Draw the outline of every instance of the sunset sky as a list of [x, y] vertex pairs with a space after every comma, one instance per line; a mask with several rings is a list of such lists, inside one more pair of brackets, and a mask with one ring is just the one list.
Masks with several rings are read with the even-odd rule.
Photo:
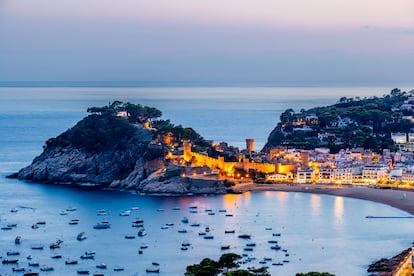
[[346, 1], [314, 0], [119, 0], [0, 0], [0, 81], [164, 81], [269, 83], [296, 85], [398, 85], [414, 84], [414, 0], [350, 0]]

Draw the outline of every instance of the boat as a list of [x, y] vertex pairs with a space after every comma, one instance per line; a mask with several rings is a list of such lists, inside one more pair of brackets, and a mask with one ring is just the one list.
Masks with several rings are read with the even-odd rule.
[[56, 254], [57, 255], [53, 255], [51, 258], [55, 259], [59, 259], [62, 258], [62, 255]]
[[148, 273], [159, 273], [160, 271], [160, 269], [158, 268], [147, 268], [146, 271]]
[[42, 245], [33, 245], [32, 244], [31, 249], [36, 250], [43, 250], [44, 248], [44, 246]]
[[58, 242], [50, 244], [50, 249], [55, 249], [60, 248], [61, 244], [62, 243], [56, 243]]
[[281, 234], [279, 233], [273, 233], [272, 236], [281, 236]]
[[250, 239], [251, 237], [251, 235], [246, 234], [242, 234], [237, 237], [239, 238], [246, 239]]
[[144, 223], [144, 220], [139, 218], [137, 220], [136, 218], [134, 222], [133, 220], [133, 223], [140, 224]]
[[270, 257], [264, 257], [264, 261], [272, 261], [272, 258]]
[[5, 254], [8, 256], [16, 256], [21, 254], [17, 251], [9, 251]]
[[110, 224], [106, 222], [101, 222], [96, 224], [92, 227], [95, 229], [107, 229], [111, 227], [111, 224]]
[[135, 235], [125, 235], [125, 239], [135, 239]]
[[235, 230], [225, 230], [225, 232], [223, 233], [227, 234], [231, 234], [235, 233]]
[[223, 212], [224, 213], [228, 211], [224, 209], [220, 209], [219, 212]]
[[165, 225], [169, 227], [174, 226], [174, 223], [166, 223]]
[[215, 215], [215, 213], [213, 212], [209, 212], [208, 215]]
[[21, 236], [16, 236], [15, 240], [15, 244], [21, 244]]
[[205, 226], [205, 232], [210, 232], [210, 229], [208, 225], [206, 228]]
[[199, 232], [198, 235], [200, 236], [204, 236], [208, 234], [205, 232]]
[[78, 261], [77, 260], [69, 259], [65, 261], [65, 264], [68, 265], [74, 265], [78, 263]]
[[181, 246], [185, 247], [190, 246], [191, 246], [191, 243], [187, 242], [183, 242]]
[[254, 247], [257, 245], [254, 243], [249, 243], [245, 245], [248, 247]]
[[77, 236], [77, 240], [80, 241], [81, 241], [87, 238], [88, 237], [86, 233], [87, 232], [80, 232]]
[[157, 266], [159, 266], [159, 263], [155, 262], [152, 262], [152, 265]]
[[7, 259], [3, 259], [2, 262], [4, 264], [14, 264], [18, 263], [18, 259], [11, 259], [5, 258]]
[[107, 267], [108, 266], [104, 263], [100, 263], [102, 264], [98, 264], [97, 263], [96, 268], [101, 269], [106, 269]]
[[104, 276], [104, 274], [99, 272], [96, 272], [92, 275], [95, 276]]
[[53, 267], [47, 266], [42, 266], [40, 269], [40, 271], [45, 271], [43, 272], [52, 271], [55, 269]]
[[1, 227], [1, 230], [12, 230], [13, 228], [9, 226], [5, 226]]
[[178, 233], [187, 233], [187, 230], [183, 229], [179, 230], [178, 229]]
[[11, 228], [17, 227], [17, 224], [16, 223], [13, 223], [5, 225], [8, 227], [13, 227]]
[[230, 245], [225, 245], [227, 246], [221, 246], [221, 250], [229, 250], [230, 249]]
[[273, 229], [270, 227], [266, 227], [265, 230], [270, 231]]
[[165, 230], [169, 228], [169, 227], [165, 225], [164, 225], [160, 227], [162, 228], [160, 229]]
[[244, 251], [253, 251], [253, 248], [251, 247], [246, 247], [245, 246]]
[[29, 270], [22, 275], [24, 276], [37, 276], [40, 275], [36, 272]]
[[84, 259], [93, 259], [95, 258], [95, 254], [91, 254], [87, 252], [86, 252], [79, 258]]
[[14, 272], [24, 272], [25, 270], [25, 268], [23, 267], [16, 267], [18, 268], [13, 267], [12, 270]]
[[140, 246], [140, 249], [147, 249], [148, 247], [148, 245], [144, 244]]
[[119, 266], [115, 266], [113, 270], [117, 272], [122, 271], [126, 270], [124, 268]]
[[268, 243], [272, 244], [276, 244], [279, 242], [275, 240], [269, 240]]
[[63, 210], [58, 214], [63, 215], [68, 215], [68, 212], [64, 210]]
[[234, 215], [232, 214], [227, 214], [224, 216], [228, 217], [232, 217]]
[[188, 223], [189, 221], [187, 217], [183, 217], [181, 221], [183, 223]]
[[78, 210], [74, 207], [70, 206], [71, 207], [66, 208], [66, 211], [71, 212]]
[[188, 250], [188, 247], [181, 247], [181, 250], [184, 251]]
[[214, 239], [214, 236], [208, 235], [207, 235], [202, 238], [206, 239]]
[[133, 222], [132, 225], [132, 227], [142, 228], [144, 226], [143, 223], [137, 223]]
[[141, 237], [145, 236], [146, 234], [146, 232], [144, 228], [141, 228], [138, 232], [138, 236]]
[[47, 223], [44, 221], [39, 221], [35, 224], [41, 225], [45, 225]]
[[67, 223], [70, 225], [77, 225], [79, 222], [79, 220], [72, 220]]
[[282, 248], [278, 245], [273, 245], [275, 246], [271, 246], [271, 249], [274, 250], [279, 250]]
[[18, 209], [16, 208], [14, 208], [9, 211], [13, 213], [19, 212], [18, 211]]
[[162, 212], [166, 210], [161, 208], [156, 210], [158, 211], [156, 212]]
[[122, 212], [118, 215], [123, 216], [130, 216], [131, 212], [131, 210], [127, 210]]
[[189, 226], [193, 227], [198, 227], [201, 225], [198, 223], [194, 223]]
[[35, 261], [31, 262], [29, 262], [28, 265], [32, 267], [38, 267], [39, 265], [39, 263]]
[[83, 269], [78, 269], [77, 271], [77, 275], [78, 274], [86, 275], [89, 274], [89, 270]]
[[38, 224], [34, 224], [30, 227], [33, 229], [38, 229], [39, 228]]

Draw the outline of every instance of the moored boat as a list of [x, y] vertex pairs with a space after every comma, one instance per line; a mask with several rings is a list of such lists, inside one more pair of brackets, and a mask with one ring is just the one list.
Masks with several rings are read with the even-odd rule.
[[87, 232], [80, 232], [77, 236], [77, 240], [80, 241], [81, 241], [87, 238], [88, 237], [86, 233]]
[[78, 263], [78, 261], [77, 260], [69, 259], [65, 261], [65, 264], [68, 265], [74, 265]]
[[102, 264], [98, 264], [97, 263], [96, 268], [101, 269], [106, 269], [107, 267], [108, 266], [104, 263], [100, 263]]
[[40, 271], [46, 272], [48, 271], [52, 271], [55, 269], [53, 267], [47, 266], [42, 266], [40, 269]]
[[111, 227], [111, 224], [105, 222], [101, 222], [96, 224], [92, 227], [95, 229], [107, 229]]
[[21, 244], [21, 236], [16, 236], [15, 240], [15, 244]]
[[2, 263], [5, 264], [16, 264], [18, 263], [18, 259], [10, 259], [6, 258], [2, 260]]
[[78, 269], [77, 271], [77, 275], [78, 274], [86, 275], [89, 274], [89, 270], [85, 269]]
[[8, 256], [15, 256], [20, 255], [20, 252], [16, 251], [9, 251], [5, 254]]
[[38, 276], [39, 275], [38, 272], [33, 271], [29, 270], [22, 275], [24, 276]]
[[14, 272], [24, 272], [25, 270], [25, 268], [23, 267], [16, 267], [18, 268], [13, 267], [12, 270]]
[[246, 239], [250, 239], [251, 237], [251, 235], [246, 234], [242, 234], [238, 236], [239, 238]]
[[146, 271], [148, 273], [159, 273], [160, 271], [160, 269], [158, 268], [147, 268]]
[[139, 237], [145, 236], [146, 234], [146, 232], [144, 228], [140, 228], [142, 229], [139, 229], [138, 234]]

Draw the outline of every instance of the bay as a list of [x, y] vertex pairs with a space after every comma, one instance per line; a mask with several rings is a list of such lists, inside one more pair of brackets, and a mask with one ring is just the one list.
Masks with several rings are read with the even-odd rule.
[[[341, 97], [370, 96], [386, 94], [392, 88], [380, 87], [192, 87], [86, 87], [1, 87], [0, 95], [0, 224], [18, 223], [16, 229], [0, 231], [0, 255], [5, 256], [7, 250], [20, 250], [21, 267], [27, 265], [26, 256], [30, 254], [41, 263], [53, 266], [56, 270], [50, 274], [75, 274], [80, 267], [95, 271], [95, 264], [102, 262], [108, 263], [108, 274], [117, 274], [112, 270], [117, 264], [126, 268], [122, 275], [143, 274], [152, 262], [159, 262], [161, 275], [182, 275], [187, 265], [197, 263], [204, 257], [217, 258], [222, 254], [221, 245], [231, 245], [231, 251], [239, 254], [246, 253], [257, 258], [243, 266], [257, 266], [264, 257], [273, 259], [266, 264], [273, 275], [292, 275], [301, 271], [328, 271], [337, 275], [366, 275], [366, 268], [369, 263], [382, 257], [389, 257], [410, 246], [414, 223], [410, 221], [365, 220], [365, 215], [404, 216], [405, 212], [387, 206], [366, 201], [332, 196], [276, 192], [259, 192], [240, 195], [171, 197], [138, 195], [130, 192], [101, 191], [28, 183], [7, 179], [6, 175], [30, 163], [35, 156], [41, 153], [44, 142], [72, 126], [85, 115], [86, 107], [102, 105], [114, 100], [129, 101], [157, 107], [174, 123], [192, 127], [206, 138], [217, 142], [224, 141], [244, 149], [244, 138], [255, 138], [257, 150], [262, 147], [283, 110], [292, 107], [296, 110], [334, 103]], [[147, 235], [130, 240], [125, 239], [125, 235], [137, 233], [137, 229], [131, 227], [131, 222], [138, 217], [143, 219]], [[250, 234], [257, 247], [251, 252], [244, 252], [246, 242], [236, 236], [243, 233]], [[106, 218], [113, 227], [105, 230], [95, 230], [92, 225]], [[79, 259], [86, 249], [98, 252], [95, 261]], [[286, 252], [270, 250], [269, 240], [275, 238]], [[215, 239], [206, 240], [197, 234], [204, 231], [208, 225]], [[58, 238], [63, 240], [62, 248], [52, 251], [47, 246]], [[66, 258], [78, 259], [79, 266], [69, 267], [63, 263]], [[58, 213], [71, 205], [78, 209], [64, 217]], [[200, 228], [182, 224], [181, 220], [186, 215], [192, 223], [200, 223]], [[45, 244], [45, 250], [36, 253], [30, 248], [32, 244]], [[82, 231], [88, 232], [89, 237], [80, 243], [75, 236]], [[140, 208], [127, 216], [118, 216], [122, 212], [135, 206]], [[98, 216], [95, 209], [107, 209], [110, 215]], [[47, 223], [36, 230], [30, 227], [39, 220]], [[181, 242], [191, 242], [189, 250], [181, 251]], [[15, 235], [22, 235], [22, 245], [14, 245]], [[2, 265], [0, 271], [11, 274], [11, 267]], [[79, 225], [69, 225], [70, 218], [79, 218]], [[51, 259], [56, 252], [63, 254], [63, 259]], [[141, 255], [137, 253], [142, 244], [148, 245]], [[198, 206], [198, 213], [190, 212], [189, 206]], [[160, 229], [166, 223], [175, 223], [171, 228]], [[234, 229], [236, 234], [224, 234], [225, 229]], [[181, 229], [187, 229], [186, 235], [177, 232]], [[280, 237], [273, 237], [271, 233], [281, 233]], [[272, 266], [277, 262], [282, 262], [284, 266]], [[211, 209], [214, 215], [208, 215], [207, 209]], [[9, 212], [16, 207], [18, 212]], [[222, 208], [228, 212], [219, 212]]]

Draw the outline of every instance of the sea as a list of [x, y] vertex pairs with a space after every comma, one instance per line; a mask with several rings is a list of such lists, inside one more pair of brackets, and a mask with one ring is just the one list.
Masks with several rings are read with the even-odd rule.
[[[339, 275], [367, 275], [366, 269], [369, 264], [384, 257], [390, 257], [411, 246], [413, 241], [414, 219], [367, 219], [366, 216], [380, 216], [399, 217], [410, 216], [406, 212], [381, 204], [343, 197], [292, 192], [250, 192], [238, 195], [172, 196], [138, 194], [132, 191], [97, 190], [26, 182], [5, 178], [10, 174], [27, 165], [42, 152], [45, 141], [68, 129], [85, 116], [87, 107], [104, 105], [115, 100], [128, 101], [162, 109], [164, 119], [169, 119], [175, 124], [193, 128], [207, 140], [224, 141], [243, 150], [246, 138], [254, 138], [257, 151], [265, 145], [268, 135], [278, 122], [280, 113], [289, 108], [297, 110], [336, 103], [340, 97], [368, 97], [385, 95], [394, 87], [319, 87], [155, 86], [59, 86], [52, 85], [19, 87], [11, 85], [0, 87], [0, 228], [0, 257], [18, 259], [18, 264], [0, 264], [0, 275], [22, 275], [12, 270], [19, 267], [29, 268], [29, 262], [37, 262], [42, 266], [54, 267], [52, 272], [41, 272], [41, 275], [76, 275], [80, 269], [94, 273], [98, 271], [106, 275], [147, 275], [146, 269], [159, 269], [159, 275], [183, 275], [188, 265], [198, 263], [204, 258], [218, 259], [222, 254], [232, 252], [243, 256], [241, 268], [249, 268], [267, 266], [271, 275], [294, 275], [299, 272], [324, 271]], [[142, 220], [146, 235], [137, 236], [139, 228], [131, 226], [137, 219]], [[107, 229], [93, 229], [94, 225], [104, 220], [112, 226]], [[96, 252], [94, 259], [80, 259], [87, 250]], [[50, 250], [49, 245], [58, 240], [64, 241], [59, 248]], [[88, 238], [80, 242], [76, 238], [80, 232], [85, 232]], [[107, 269], [97, 269], [96, 264], [106, 263]], [[77, 260], [79, 264], [67, 265], [65, 260]], [[9, 251], [18, 251], [18, 256], [6, 256]], [[21, 244], [15, 244], [15, 236], [21, 236]], [[68, 223], [74, 219], [80, 220], [75, 226]], [[238, 238], [242, 234], [249, 235], [250, 239]], [[43, 246], [43, 250], [32, 249], [33, 246]], [[230, 250], [222, 250], [221, 246], [230, 246]], [[34, 271], [40, 271], [40, 267], [30, 267]], [[270, 248], [279, 244], [280, 250]], [[188, 224], [182, 221], [184, 217], [188, 218]]]

